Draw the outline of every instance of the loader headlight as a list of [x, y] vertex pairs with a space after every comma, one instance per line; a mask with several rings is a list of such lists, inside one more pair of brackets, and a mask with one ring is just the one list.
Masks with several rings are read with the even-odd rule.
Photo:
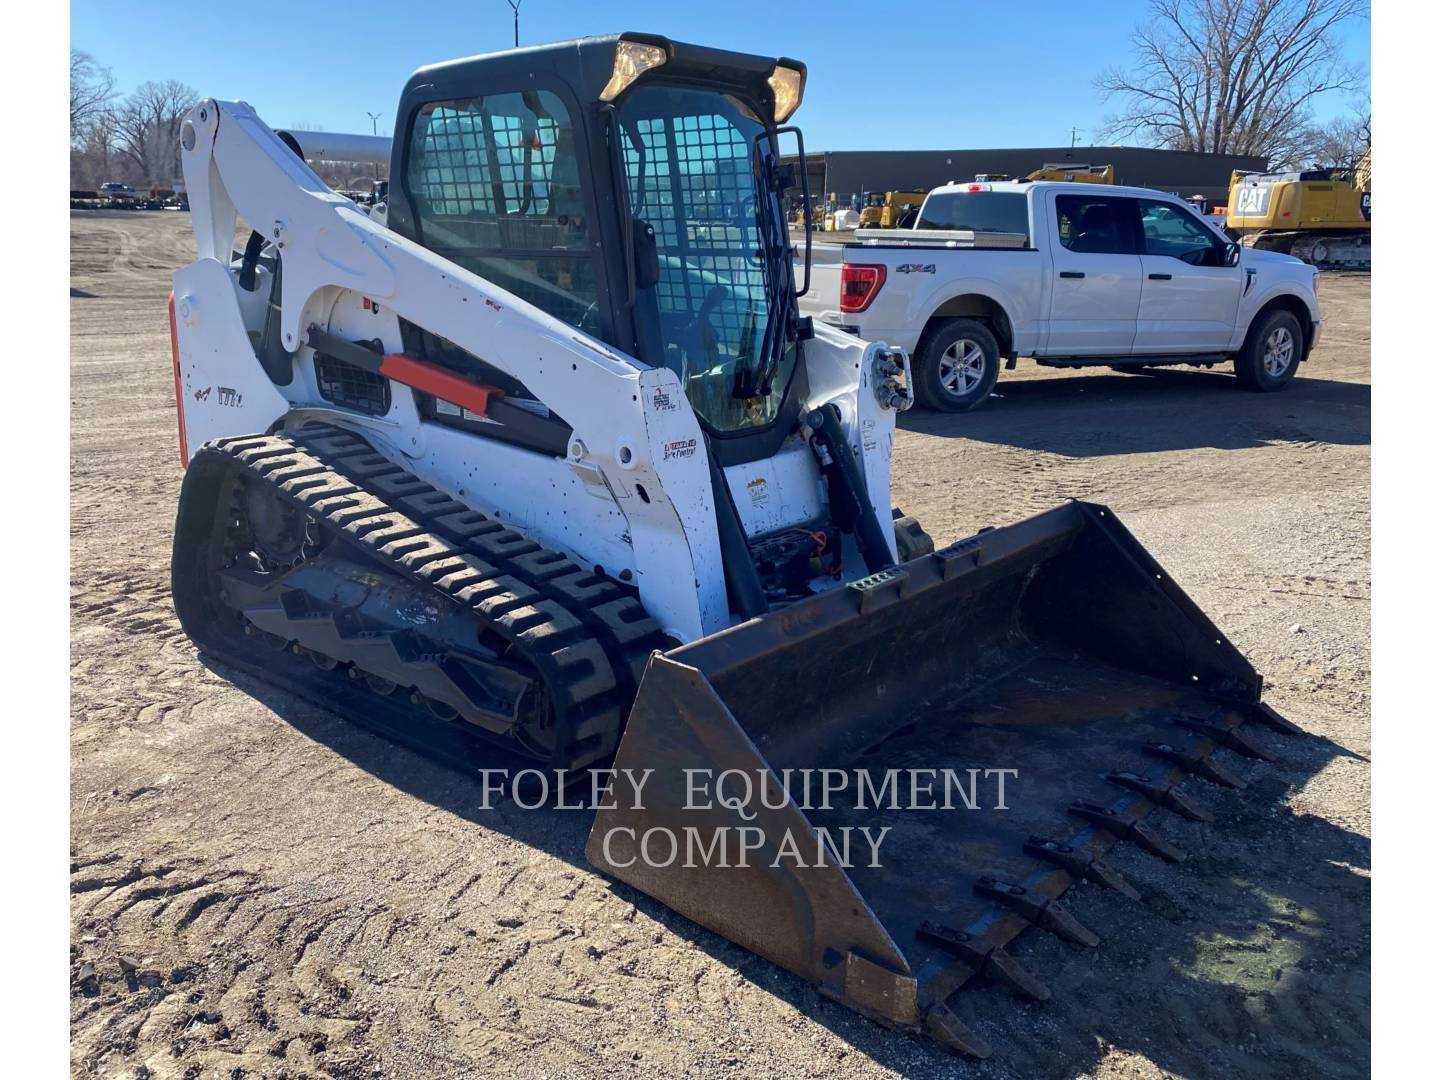
[[777, 124], [784, 123], [795, 111], [801, 103], [805, 78], [805, 71], [782, 64], [778, 64], [767, 80], [774, 94], [775, 102], [775, 120]]
[[667, 58], [666, 50], [659, 46], [633, 41], [621, 40], [617, 44], [612, 76], [600, 94], [600, 100], [607, 103], [612, 101], [642, 74], [665, 63]]

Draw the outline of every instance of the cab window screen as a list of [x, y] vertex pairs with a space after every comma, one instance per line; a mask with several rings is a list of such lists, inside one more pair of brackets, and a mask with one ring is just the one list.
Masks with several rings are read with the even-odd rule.
[[993, 192], [963, 192], [932, 195], [925, 200], [918, 223], [919, 229], [970, 230], [979, 233], [1005, 233], [1023, 235], [1029, 245], [1029, 218], [1025, 195]]
[[407, 187], [415, 206], [418, 240], [427, 248], [492, 281], [560, 319], [598, 335], [597, 286], [570, 114], [558, 97], [547, 91], [527, 91], [428, 103], [420, 109], [415, 121], [406, 171]]

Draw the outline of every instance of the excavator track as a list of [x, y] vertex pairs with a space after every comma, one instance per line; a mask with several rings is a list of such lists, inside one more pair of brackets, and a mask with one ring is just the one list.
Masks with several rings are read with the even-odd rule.
[[1290, 255], [1323, 270], [1342, 270], [1369, 271], [1371, 267], [1371, 245], [1369, 233], [1362, 231], [1321, 232], [1279, 231], [1270, 230], [1261, 232], [1245, 239], [1246, 244], [1260, 250], [1268, 250]]
[[207, 652], [412, 745], [469, 766], [484, 755], [474, 735], [557, 769], [577, 770], [612, 754], [647, 656], [669, 642], [631, 590], [461, 503], [383, 456], [361, 437], [333, 426], [312, 424], [284, 434], [220, 439], [201, 449], [190, 462], [180, 502], [171, 580], [178, 615], [187, 632]]

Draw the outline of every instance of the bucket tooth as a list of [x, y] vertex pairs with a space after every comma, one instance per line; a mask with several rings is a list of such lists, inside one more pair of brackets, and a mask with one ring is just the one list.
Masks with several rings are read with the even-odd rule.
[[1003, 986], [1012, 993], [1027, 1000], [1042, 1002], [1052, 997], [1049, 987], [1029, 972], [1009, 955], [1003, 948], [995, 947], [989, 951], [983, 974]]
[[1105, 776], [1108, 781], [1142, 795], [1157, 805], [1176, 813], [1192, 821], [1209, 822], [1213, 820], [1212, 815], [1196, 806], [1186, 798], [1175, 784], [1165, 784], [1150, 777], [1126, 771], [1112, 771]]
[[1140, 894], [1120, 873], [1100, 860], [1065, 843], [1033, 835], [1027, 839], [1024, 849], [1027, 853], [1057, 865], [1076, 878], [1084, 878], [1136, 900], [1140, 900]]
[[961, 1022], [943, 1002], [932, 1007], [926, 1015], [924, 1026], [927, 1034], [948, 1047], [975, 1058], [988, 1058], [993, 1050], [989, 1043]]
[[1017, 996], [1035, 1002], [1042, 1002], [1050, 999], [1051, 993], [1047, 985], [1030, 973], [1002, 948], [981, 937], [925, 920], [916, 932], [916, 936], [922, 940], [940, 947], [973, 969], [979, 975], [996, 982]]
[[1186, 857], [1183, 851], [1156, 834], [1139, 820], [1099, 804], [1085, 801], [1078, 801], [1069, 807], [1069, 813], [1104, 829], [1119, 840], [1131, 842], [1148, 853], [1168, 862], [1177, 863], [1183, 861]]
[[1245, 708], [1251, 719], [1258, 721], [1285, 735], [1298, 735], [1303, 734], [1304, 730], [1280, 714], [1270, 706], [1262, 702], [1253, 702], [1247, 704]]
[[1036, 926], [1052, 933], [1066, 941], [1088, 947], [1099, 945], [1100, 938], [1081, 923], [1052, 897], [1044, 896], [1021, 885], [991, 877], [985, 877], [976, 882], [975, 890], [978, 894], [994, 899], [1025, 917]]
[[1209, 758], [1207, 754], [1183, 750], [1169, 743], [1147, 742], [1144, 748], [1146, 752], [1174, 763], [1187, 772], [1201, 777], [1214, 783], [1237, 790], [1246, 789], [1247, 783]]
[[1218, 744], [1250, 758], [1270, 762], [1275, 761], [1274, 757], [1251, 740], [1236, 727], [1214, 722], [1206, 718], [1183, 715], [1176, 720], [1179, 724], [1211, 739]]

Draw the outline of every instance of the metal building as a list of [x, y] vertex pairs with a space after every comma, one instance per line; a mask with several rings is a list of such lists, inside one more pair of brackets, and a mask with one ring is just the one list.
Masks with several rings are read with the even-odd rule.
[[893, 190], [926, 190], [954, 181], [967, 181], [982, 173], [1021, 177], [1049, 163], [1113, 165], [1116, 183], [1151, 188], [1187, 197], [1199, 194], [1208, 201], [1223, 203], [1227, 197], [1231, 170], [1264, 171], [1268, 161], [1262, 157], [1110, 146], [901, 151], [848, 151], [810, 152], [807, 157], [811, 193], [835, 193], [842, 204], [866, 192]]

